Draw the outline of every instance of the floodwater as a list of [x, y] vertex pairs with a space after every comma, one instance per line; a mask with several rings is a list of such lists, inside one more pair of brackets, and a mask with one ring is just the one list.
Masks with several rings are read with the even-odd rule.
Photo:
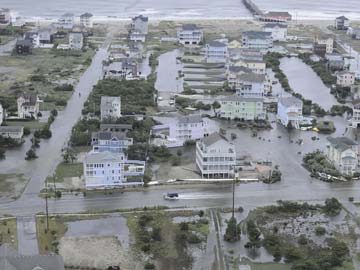
[[182, 65], [177, 62], [176, 58], [181, 55], [181, 51], [177, 49], [163, 54], [157, 59], [159, 64], [156, 70], [157, 75], [157, 79], [155, 83], [155, 89], [160, 92], [174, 92], [178, 93], [183, 91], [183, 86], [182, 79], [177, 80], [179, 75], [178, 71], [180, 71]]
[[83, 220], [70, 222], [66, 223], [67, 227], [67, 230], [64, 237], [71, 237], [94, 236], [92, 235], [101, 236], [116, 236], [119, 240], [124, 248], [128, 249], [129, 245], [129, 230], [127, 226], [126, 219], [121, 216], [111, 217], [99, 219], [89, 220]]
[[309, 99], [318, 104], [326, 110], [328, 110], [334, 105], [338, 103], [335, 97], [330, 93], [330, 89], [324, 85], [320, 78], [312, 69], [312, 68], [303, 62], [299, 58], [293, 57], [289, 58], [284, 56], [281, 60], [280, 67], [287, 76], [289, 81], [290, 85], [295, 92], [302, 94], [305, 99]]

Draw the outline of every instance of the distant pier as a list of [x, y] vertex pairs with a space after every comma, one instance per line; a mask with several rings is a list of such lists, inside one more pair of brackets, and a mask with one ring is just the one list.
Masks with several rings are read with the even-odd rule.
[[257, 5], [250, 0], [242, 0], [242, 1], [244, 5], [254, 17], [258, 18], [264, 16], [264, 14], [257, 6]]

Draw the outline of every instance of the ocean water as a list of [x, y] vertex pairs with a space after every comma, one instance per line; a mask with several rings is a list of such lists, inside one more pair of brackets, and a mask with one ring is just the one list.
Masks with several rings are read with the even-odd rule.
[[[86, 12], [92, 12], [97, 19], [102, 19], [115, 18], [126, 19], [138, 14], [143, 14], [156, 19], [175, 19], [179, 18], [190, 19], [198, 19], [207, 18], [211, 19], [242, 18], [247, 18], [252, 17], [243, 5], [241, 0], [222, 0], [218, 1], [206, 0], [102, 0], [0, 0], [0, 7], [6, 7], [12, 9], [15, 15], [30, 18], [40, 18], [55, 19], [65, 12], [73, 12], [76, 16]], [[261, 10], [267, 11], [271, 10], [284, 11], [289, 11], [295, 18], [302, 19], [332, 19], [336, 16], [343, 14], [353, 19], [360, 19], [360, 0], [252, 0], [258, 5]]]

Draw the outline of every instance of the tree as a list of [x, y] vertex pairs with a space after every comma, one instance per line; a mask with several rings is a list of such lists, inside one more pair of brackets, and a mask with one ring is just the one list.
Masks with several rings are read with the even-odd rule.
[[71, 148], [70, 149], [69, 147], [65, 149], [62, 155], [64, 162], [67, 163], [71, 162], [72, 163], [77, 159], [77, 155], [75, 151]]
[[336, 216], [341, 212], [342, 208], [342, 206], [340, 202], [335, 198], [329, 198], [331, 199], [326, 199], [324, 208], [323, 208], [326, 215], [331, 216]]
[[247, 223], [247, 231], [249, 240], [254, 244], [257, 244], [259, 242], [261, 233], [257, 227], [254, 221], [253, 220], [249, 220]]
[[56, 109], [52, 109], [54, 110], [51, 110], [51, 115], [55, 117], [58, 115], [58, 111]]
[[151, 236], [154, 241], [161, 241], [161, 229], [158, 227], [154, 227], [152, 231]]
[[5, 149], [1, 148], [0, 149], [0, 160], [3, 159], [5, 159], [5, 151], [6, 153]]
[[224, 240], [230, 242], [234, 242], [240, 240], [241, 230], [239, 224], [237, 224], [237, 221], [235, 217], [231, 217], [227, 223], [227, 227], [224, 236]]
[[25, 158], [26, 160], [30, 160], [38, 158], [34, 149], [31, 149], [26, 152], [26, 156]]
[[219, 102], [218, 101], [214, 101], [212, 105], [212, 107], [215, 113], [215, 110], [220, 108], [221, 106]]

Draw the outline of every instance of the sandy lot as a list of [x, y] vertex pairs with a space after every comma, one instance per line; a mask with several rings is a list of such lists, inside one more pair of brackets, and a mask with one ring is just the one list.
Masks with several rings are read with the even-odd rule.
[[119, 241], [116, 237], [97, 237], [81, 237], [77, 238], [69, 237], [63, 237], [60, 242], [59, 254], [64, 258], [65, 266], [70, 267], [92, 269], [105, 269], [111, 266], [119, 266], [123, 269], [135, 269], [126, 251], [124, 251]]

